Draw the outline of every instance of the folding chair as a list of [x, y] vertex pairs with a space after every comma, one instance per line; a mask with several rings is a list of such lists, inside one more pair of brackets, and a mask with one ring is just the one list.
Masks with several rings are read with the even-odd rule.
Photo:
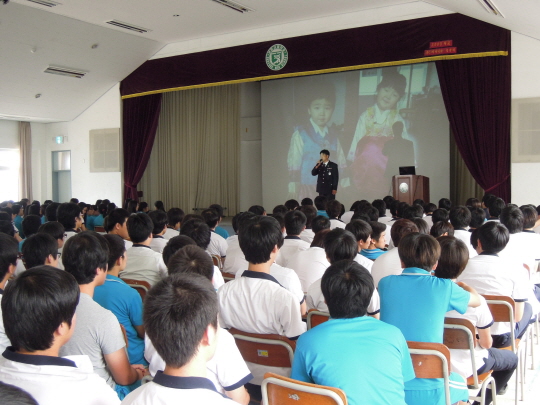
[[477, 389], [481, 387], [481, 393], [480, 397], [473, 396], [469, 396], [469, 399], [480, 401], [481, 405], [485, 405], [485, 395], [486, 389], [491, 385], [493, 404], [497, 405], [496, 396], [496, 385], [494, 379], [491, 377], [492, 371], [487, 372], [478, 376], [475, 355], [475, 348], [477, 344], [475, 327], [469, 320], [453, 318], [445, 318], [443, 343], [450, 349], [454, 349], [469, 350], [473, 373], [467, 380], [467, 384], [469, 388]]
[[316, 326], [329, 320], [330, 318], [330, 314], [328, 313], [322, 312], [315, 309], [312, 309], [308, 311], [307, 318], [307, 329], [309, 330]]
[[222, 271], [222, 275], [226, 283], [235, 279], [235, 274], [230, 273]]
[[244, 360], [244, 361], [266, 366], [279, 367], [292, 367], [296, 342], [287, 338], [287, 337], [275, 334], [257, 334], [244, 332], [234, 328], [228, 329], [235, 339], [238, 348]]
[[218, 255], [211, 255], [214, 265], [217, 266], [220, 271], [223, 269], [222, 261], [220, 256]]
[[106, 232], [105, 228], [102, 226], [95, 226], [94, 229], [94, 231], [98, 233], [105, 234]]
[[140, 280], [128, 279], [123, 279], [124, 282], [129, 286], [135, 289], [140, 295], [143, 301], [144, 301], [147, 292], [150, 290], [151, 286], [148, 282]]
[[445, 345], [438, 343], [417, 342], [409, 341], [407, 342], [411, 356], [416, 377], [419, 378], [444, 378], [445, 405], [450, 405], [450, 390], [449, 386], [450, 364], [450, 354], [449, 350]]
[[347, 405], [347, 398], [344, 392], [338, 388], [316, 385], [295, 380], [272, 373], [266, 373], [261, 387], [263, 404], [266, 405]]

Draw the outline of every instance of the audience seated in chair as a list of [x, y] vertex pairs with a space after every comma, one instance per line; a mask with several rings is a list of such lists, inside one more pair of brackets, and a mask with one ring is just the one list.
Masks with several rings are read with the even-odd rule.
[[[18, 259], [18, 244], [15, 238], [4, 233], [0, 233], [0, 302], [1, 302], [6, 284], [10, 277], [12, 277], [16, 271]], [[0, 352], [3, 353], [6, 348], [11, 345], [9, 339], [6, 335], [2, 318], [2, 311], [0, 307]]]
[[163, 237], [167, 229], [167, 221], [168, 223], [167, 215], [164, 211], [160, 210], [154, 210], [156, 211], [151, 211], [148, 215], [152, 221], [153, 225], [152, 240], [149, 245], [151, 249], [158, 253], [163, 253], [163, 250], [166, 245], [168, 240]]
[[110, 212], [107, 216], [105, 226], [106, 233], [118, 235], [123, 239], [125, 246], [126, 250], [133, 246], [133, 242], [130, 241], [129, 233], [127, 226], [127, 221], [130, 215], [127, 210], [120, 208], [116, 208]]
[[291, 210], [285, 215], [284, 219], [287, 236], [284, 238], [284, 242], [276, 258], [276, 264], [287, 267], [288, 259], [293, 256], [296, 252], [309, 249], [309, 243], [301, 239], [300, 235], [306, 228], [306, 217], [304, 213], [296, 210]]

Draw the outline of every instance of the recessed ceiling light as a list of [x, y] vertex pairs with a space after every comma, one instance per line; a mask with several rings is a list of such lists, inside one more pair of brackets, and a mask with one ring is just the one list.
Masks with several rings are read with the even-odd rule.
[[239, 12], [244, 13], [250, 12], [254, 11], [254, 10], [233, 1], [229, 0], [211, 0], [217, 3], [225, 6]]
[[35, 95], [35, 97], [36, 99], [41, 97], [41, 93], [39, 93]]
[[106, 23], [117, 27], [133, 31], [140, 33], [146, 33], [151, 31], [152, 30], [148, 29], [131, 24], [116, 20], [112, 20], [110, 21], [106, 21]]
[[91, 47], [91, 49], [95, 49], [98, 48], [99, 44], [95, 43], [97, 44], [93, 44]]
[[181, 15], [179, 14], [174, 14], [173, 17], [178, 17]]
[[56, 66], [51, 66], [51, 65], [43, 72], [47, 73], [66, 76], [77, 78], [81, 78], [85, 76], [88, 72], [73, 69], [69, 68], [65, 68]]
[[478, 0], [487, 11], [491, 14], [505, 18], [504, 17], [504, 16], [497, 7], [491, 0]]

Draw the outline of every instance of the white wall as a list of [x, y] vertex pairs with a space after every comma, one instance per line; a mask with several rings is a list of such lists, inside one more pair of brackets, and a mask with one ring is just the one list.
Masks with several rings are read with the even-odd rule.
[[[523, 35], [512, 32], [511, 53], [512, 51], [512, 99], [540, 97], [540, 41]], [[511, 163], [511, 185], [512, 197], [511, 202], [518, 205], [529, 204], [540, 205], [540, 163]]]
[[[98, 199], [108, 198], [118, 205], [122, 204], [122, 177], [120, 172], [106, 173], [89, 173], [89, 131], [94, 129], [117, 128], [121, 127], [121, 102], [118, 83], [73, 121], [67, 122], [47, 124], [32, 124], [32, 158], [34, 166], [34, 198], [41, 200], [52, 199], [52, 174], [51, 157], [53, 151], [71, 150], [71, 158], [72, 196], [88, 203], [93, 203]], [[54, 142], [53, 137], [60, 136], [68, 136], [68, 141], [60, 146]]]
[[5, 149], [19, 149], [18, 121], [4, 120], [0, 120], [0, 148]]

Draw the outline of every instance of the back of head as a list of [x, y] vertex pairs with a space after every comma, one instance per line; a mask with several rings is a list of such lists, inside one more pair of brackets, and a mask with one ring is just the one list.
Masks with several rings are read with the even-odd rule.
[[524, 217], [522, 211], [518, 208], [514, 206], [509, 205], [503, 209], [500, 215], [500, 222], [505, 225], [508, 230], [511, 234], [522, 232], [524, 227]]
[[440, 208], [432, 212], [432, 219], [433, 223], [441, 221], [445, 221], [448, 222], [449, 218], [449, 213], [446, 209], [442, 208]]
[[406, 208], [403, 213], [402, 218], [411, 220], [415, 218], [422, 218], [423, 214], [423, 208], [418, 205], [414, 205]]
[[4, 292], [1, 303], [5, 331], [13, 347], [17, 351], [22, 350], [30, 352], [49, 349], [53, 343], [55, 330], [65, 321], [70, 327], [79, 299], [79, 287], [73, 276], [68, 273], [50, 266], [39, 266], [22, 273], [17, 279], [9, 283]]
[[203, 276], [212, 282], [214, 271], [214, 265], [212, 260], [206, 251], [195, 245], [187, 245], [176, 252], [167, 263], [167, 266], [169, 275], [180, 273], [198, 274]]
[[245, 258], [249, 263], [256, 264], [266, 263], [270, 260], [270, 256], [275, 246], [279, 248], [283, 245], [283, 235], [278, 221], [274, 218], [267, 216], [255, 216], [248, 221], [242, 227], [238, 237], [240, 247], [245, 256]]
[[429, 234], [434, 237], [437, 238], [446, 234], [446, 236], [454, 236], [454, 230], [453, 225], [446, 221], [438, 221], [433, 224], [430, 230]]
[[76, 219], [81, 213], [80, 208], [74, 203], [63, 203], [58, 206], [57, 211], [57, 221], [63, 225], [66, 230], [74, 229], [76, 224]]
[[45, 233], [37, 233], [27, 238], [22, 247], [22, 251], [25, 267], [28, 269], [38, 266], [44, 265], [47, 258], [51, 256], [56, 260], [58, 253], [58, 241], [52, 236]]
[[371, 221], [378, 221], [379, 215], [379, 210], [371, 205], [368, 205], [363, 208], [355, 213], [361, 212], [365, 214], [369, 219]]
[[437, 239], [441, 248], [441, 252], [437, 267], [435, 271], [435, 276], [440, 278], [449, 279], [456, 279], [466, 267], [469, 257], [468, 249], [464, 242], [461, 240], [451, 236], [442, 236]]
[[313, 204], [314, 204], [312, 199], [308, 197], [305, 198], [301, 200], [301, 206], [313, 206]]
[[117, 260], [125, 255], [126, 250], [124, 241], [119, 235], [111, 234], [107, 234], [103, 236], [107, 243], [108, 247], [108, 259], [107, 263], [109, 272], [116, 264]]
[[163, 259], [165, 264], [167, 265], [170, 259], [177, 251], [181, 249], [185, 246], [192, 245], [197, 246], [194, 240], [187, 236], [183, 235], [179, 235], [170, 239], [165, 247], [163, 251]]
[[294, 211], [290, 211], [286, 214], [284, 219], [285, 223], [285, 228], [288, 236], [298, 236], [302, 232], [306, 225], [307, 219], [303, 212], [296, 210]]
[[288, 211], [292, 211], [297, 209], [299, 206], [299, 204], [297, 200], [291, 199], [289, 200], [287, 200], [284, 205], [286, 206]]
[[35, 215], [28, 215], [23, 219], [22, 223], [22, 227], [25, 237], [28, 237], [32, 235], [37, 233], [41, 224], [41, 219], [39, 216]]
[[478, 228], [484, 224], [486, 219], [486, 213], [484, 209], [480, 208], [476, 207], [478, 208], [473, 208], [471, 211], [471, 220], [469, 226], [474, 229]]
[[272, 217], [278, 222], [278, 223], [283, 234], [284, 231], [285, 233], [285, 224], [284, 215], [278, 214], [273, 214], [269, 216]]
[[240, 233], [240, 230], [243, 224], [251, 218], [255, 216], [257, 216], [256, 215], [249, 211], [245, 211], [238, 214], [234, 217], [233, 218], [233, 228], [236, 234]]
[[530, 205], [524, 205], [519, 208], [522, 212], [524, 220], [523, 224], [523, 228], [528, 230], [534, 228], [538, 219], [538, 214], [534, 206]]
[[467, 228], [470, 224], [471, 218], [471, 214], [469, 209], [465, 206], [459, 205], [461, 206], [456, 206], [451, 209], [449, 213], [449, 218], [450, 222], [455, 229], [462, 229]]
[[187, 236], [194, 240], [199, 247], [206, 249], [210, 243], [211, 237], [211, 232], [210, 228], [206, 223], [201, 220], [196, 219], [192, 219], [185, 222], [182, 226], [180, 230], [180, 234]]
[[[497, 254], [505, 248], [510, 238], [510, 234], [507, 228], [503, 225], [495, 221], [489, 221], [475, 230], [474, 235], [476, 236], [476, 240], [480, 242], [482, 247], [482, 251], [488, 253]], [[472, 247], [477, 247], [473, 242], [473, 238], [471, 238]]]
[[372, 276], [363, 266], [352, 260], [341, 260], [334, 263], [326, 269], [321, 281], [321, 289], [329, 310], [330, 316], [335, 319], [360, 317], [366, 315], [367, 311], [374, 289], [374, 282]]
[[47, 222], [41, 225], [38, 230], [38, 233], [43, 233], [51, 235], [55, 240], [63, 239], [64, 237], [64, 232], [65, 232], [64, 228], [60, 223], [56, 221], [51, 221], [53, 222]]
[[321, 211], [322, 210], [326, 210], [327, 198], [324, 196], [318, 196], [314, 199], [314, 203], [317, 209], [317, 210]]
[[329, 217], [332, 218], [336, 218], [340, 217], [341, 212], [342, 208], [342, 204], [337, 200], [330, 200], [326, 205], [326, 211]]
[[167, 225], [167, 221], [168, 221], [166, 212], [162, 210], [157, 210], [150, 212], [148, 215], [150, 218], [153, 224], [153, 228], [152, 232], [155, 236], [156, 235], [160, 233], [163, 232]]
[[165, 204], [161, 201], [159, 200], [154, 203], [154, 208], [155, 206], [156, 210], [160, 210], [164, 212], [166, 212], [164, 205]]
[[487, 193], [483, 195], [482, 201], [482, 205], [483, 203], [484, 207], [489, 208], [489, 206], [493, 200], [497, 198], [497, 197], [492, 194]]
[[108, 260], [108, 246], [103, 236], [91, 231], [85, 231], [69, 238], [64, 245], [62, 253], [62, 261], [66, 272], [72, 274], [80, 285], [90, 284], [93, 281], [97, 273], [97, 269], [106, 269]]
[[402, 238], [399, 244], [398, 250], [399, 256], [406, 268], [415, 267], [423, 269], [427, 271], [431, 271], [433, 267], [437, 262], [440, 256], [441, 250], [440, 245], [434, 237], [418, 233], [410, 233]]
[[126, 219], [130, 216], [129, 212], [125, 209], [121, 208], [116, 208], [107, 215], [107, 219], [105, 228], [107, 232], [111, 232], [117, 224], [121, 226], [125, 223]]
[[167, 213], [168, 225], [172, 227], [176, 226], [178, 223], [182, 223], [184, 218], [185, 214], [183, 210], [179, 208], [171, 208]]
[[372, 202], [373, 207], [375, 207], [378, 211], [379, 217], [384, 217], [386, 214], [386, 205], [384, 201], [379, 199], [377, 199]]
[[129, 236], [131, 240], [134, 244], [145, 242], [151, 236], [154, 226], [151, 219], [147, 214], [141, 213], [137, 213], [129, 216], [127, 223], [127, 227]]
[[219, 204], [212, 204], [207, 208], [213, 209], [217, 212], [221, 220], [222, 217], [223, 219], [224, 212], [223, 207]]
[[4, 233], [0, 233], [0, 283], [7, 274], [10, 266], [16, 266], [17, 262], [18, 254], [18, 245], [17, 241], [13, 237], [8, 235]]
[[51, 203], [47, 206], [45, 214], [47, 221], [57, 221], [57, 213], [58, 209], [61, 204], [59, 203], [55, 202]]
[[324, 249], [325, 249], [325, 246], [324, 241], [326, 237], [326, 235], [331, 231], [328, 227], [328, 229], [323, 229], [316, 233], [310, 246], [311, 247], [318, 247]]
[[488, 209], [491, 217], [494, 218], [498, 218], [501, 214], [506, 205], [504, 201], [500, 198], [494, 198], [489, 200], [489, 204]]
[[103, 203], [97, 206], [99, 214], [103, 216], [104, 218], [107, 214], [108, 210], [108, 204]]
[[405, 210], [409, 207], [411, 206], [405, 202], [400, 202], [398, 203], [396, 211], [397, 211], [397, 215], [399, 218], [403, 218], [405, 213]]
[[10, 384], [6, 384], [0, 381], [0, 398], [2, 398], [2, 405], [39, 405], [35, 399], [27, 392], [20, 388]]
[[12, 222], [9, 220], [0, 220], [0, 233], [7, 235], [13, 238], [15, 235], [15, 231]]
[[[286, 208], [285, 205], [278, 205], [276, 206], [275, 206], [272, 212], [275, 216], [277, 214], [284, 215], [288, 212], [287, 206]], [[263, 213], [259, 214], [258, 214], [255, 212], [251, 211], [251, 208], [254, 208], [252, 207], [251, 206], [249, 211], [252, 212], [256, 215], [263, 215]], [[257, 207], [259, 207], [258, 205]]]
[[324, 229], [330, 229], [330, 219], [325, 216], [320, 215], [315, 217], [312, 221], [312, 231], [316, 234], [320, 231]]
[[426, 221], [422, 218], [421, 218], [415, 217], [417, 218], [413, 218], [412, 221], [418, 227], [419, 233], [426, 234], [430, 234], [430, 230], [429, 226]]
[[427, 214], [432, 214], [437, 208], [437, 206], [435, 204], [431, 203], [426, 203], [424, 207], [424, 212]]
[[450, 211], [452, 204], [450, 200], [446, 198], [441, 198], [439, 201], [438, 208], [443, 208], [447, 210], [448, 211]]
[[299, 210], [305, 215], [306, 219], [306, 223], [305, 225], [307, 229], [311, 229], [312, 227], [312, 223], [313, 219], [317, 216], [317, 212], [316, 208], [312, 205], [302, 205], [300, 209]]
[[377, 221], [370, 221], [369, 224], [372, 230], [371, 232], [371, 236], [373, 240], [377, 241], [381, 238], [382, 234], [382, 233], [386, 231], [386, 225]]
[[216, 227], [219, 222], [220, 218], [220, 217], [217, 211], [209, 208], [202, 211], [201, 214], [204, 219], [205, 223], [209, 226], [208, 227], [212, 229]]
[[384, 197], [383, 200], [388, 208], [395, 200], [392, 196], [387, 195], [387, 196]]
[[180, 273], [167, 278], [157, 283], [146, 295], [144, 309], [144, 320], [145, 330], [153, 345], [158, 353], [168, 366], [175, 368], [179, 368], [185, 365], [196, 356], [201, 341], [209, 325], [214, 328], [218, 326], [217, 321], [218, 305], [217, 296], [211, 282], [201, 275]]
[[412, 221], [404, 219], [400, 219], [395, 222], [391, 229], [391, 238], [395, 247], [397, 247], [404, 236], [410, 233], [419, 232], [418, 228]]
[[345, 229], [350, 232], [355, 238], [356, 242], [362, 241], [366, 242], [370, 237], [372, 232], [372, 228], [369, 222], [358, 219], [353, 219], [350, 223], [346, 225]]
[[143, 201], [139, 203], [139, 211], [142, 212], [147, 212], [149, 208], [148, 203]]
[[353, 260], [358, 253], [358, 244], [353, 234], [345, 229], [339, 228], [335, 228], [326, 234], [324, 240], [325, 252], [328, 259], [331, 264], [340, 260]]
[[[266, 212], [263, 206], [259, 205], [253, 205], [248, 209], [248, 213], [249, 211], [255, 215], [264, 215]], [[286, 207], [284, 205], [280, 205], [275, 208], [273, 213], [286, 213], [287, 211]], [[278, 210], [275, 209], [278, 208]]]
[[481, 202], [476, 198], [468, 198], [465, 204], [467, 207], [476, 208], [481, 208]]

